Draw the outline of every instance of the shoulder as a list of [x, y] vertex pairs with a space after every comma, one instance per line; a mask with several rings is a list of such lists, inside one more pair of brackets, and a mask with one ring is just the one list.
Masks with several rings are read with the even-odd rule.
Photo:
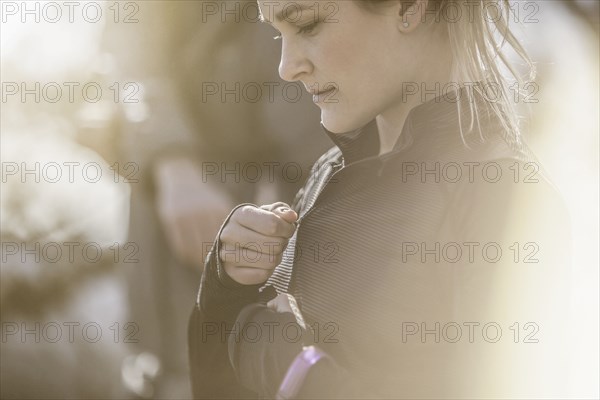
[[435, 180], [434, 185], [445, 210], [444, 225], [455, 235], [464, 239], [477, 241], [488, 240], [536, 241], [550, 243], [557, 243], [570, 237], [570, 217], [562, 195], [543, 166], [528, 146], [521, 142], [512, 142], [502, 135], [500, 129], [486, 131], [483, 140], [471, 137], [465, 143], [459, 136], [448, 138], [446, 142], [422, 153], [423, 157], [415, 159], [411, 167], [420, 173], [417, 177], [427, 182]]
[[549, 178], [540, 164], [535, 160], [511, 157], [505, 158], [483, 160], [474, 168], [468, 179], [464, 179], [448, 192], [449, 196], [447, 205], [448, 221], [460, 238], [467, 240], [514, 243], [535, 243], [544, 247], [547, 252], [557, 247], [570, 247], [570, 216], [562, 195]]

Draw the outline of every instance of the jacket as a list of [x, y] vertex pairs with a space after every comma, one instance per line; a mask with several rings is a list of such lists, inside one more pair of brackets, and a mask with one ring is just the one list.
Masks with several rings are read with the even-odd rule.
[[[287, 255], [264, 286], [242, 286], [231, 280], [218, 264], [218, 238], [209, 257], [190, 324], [190, 362], [194, 394], [199, 397], [274, 397], [289, 365], [305, 344], [316, 344], [335, 362], [318, 364], [299, 397], [340, 398], [425, 398], [499, 396], [551, 396], [561, 390], [561, 359], [566, 355], [562, 324], [568, 303], [568, 268], [570, 244], [568, 215], [559, 194], [525, 143], [508, 140], [499, 120], [489, 112], [481, 116], [481, 131], [461, 135], [457, 105], [437, 98], [411, 110], [393, 152], [380, 156], [376, 121], [356, 131], [341, 135], [326, 132], [336, 145], [317, 162], [305, 187], [298, 194], [293, 206], [299, 214], [298, 228], [288, 244]], [[294, 336], [288, 332], [298, 322], [291, 313], [278, 314], [263, 305], [278, 293], [293, 293], [308, 328], [294, 327]], [[244, 335], [244, 328], [259, 327], [260, 337]]]

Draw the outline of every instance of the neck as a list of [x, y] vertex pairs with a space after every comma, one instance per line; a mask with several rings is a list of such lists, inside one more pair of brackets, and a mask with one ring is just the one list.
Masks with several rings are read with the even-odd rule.
[[379, 155], [380, 155], [390, 152], [400, 137], [402, 129], [405, 123], [410, 110], [418, 104], [415, 103], [411, 104], [405, 103], [398, 107], [394, 107], [388, 111], [380, 114], [376, 117], [376, 121], [380, 139], [380, 150]]
[[[421, 83], [418, 88], [416, 93], [411, 95], [402, 92], [398, 100], [376, 117], [377, 126], [380, 137], [380, 155], [390, 152], [398, 141], [409, 114], [412, 109], [437, 97], [445, 94], [443, 88], [454, 87], [454, 85], [447, 86], [450, 81], [449, 76], [444, 76], [444, 79], [430, 79]], [[430, 93], [426, 93], [425, 90], [430, 90]]]
[[[456, 85], [447, 86], [451, 79], [451, 73], [447, 66], [452, 64], [452, 56], [445, 41], [437, 37], [427, 39], [426, 43], [437, 43], [436, 47], [430, 46], [424, 58], [419, 61], [420, 65], [428, 65], [426, 74], [408, 84], [403, 84], [402, 90], [395, 102], [391, 103], [389, 107], [376, 117], [377, 126], [380, 137], [380, 155], [390, 152], [399, 139], [407, 118], [412, 109], [443, 94], [445, 88], [452, 87]], [[409, 94], [404, 90], [410, 88]]]

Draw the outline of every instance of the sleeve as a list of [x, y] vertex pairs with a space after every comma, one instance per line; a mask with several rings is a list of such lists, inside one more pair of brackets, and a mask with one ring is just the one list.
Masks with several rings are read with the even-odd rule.
[[243, 309], [236, 321], [237, 333], [229, 336], [229, 355], [231, 364], [240, 383], [245, 387], [268, 398], [274, 398], [287, 369], [296, 355], [302, 351], [303, 342], [307, 342], [308, 332], [300, 327], [292, 313], [282, 313], [276, 312], [261, 304], [251, 304]]
[[329, 356], [323, 350], [319, 349], [323, 357], [298, 364], [298, 360], [309, 347], [316, 345], [313, 333], [290, 312], [281, 313], [276, 312], [261, 304], [252, 304], [243, 309], [236, 322], [236, 335], [229, 335], [229, 357], [238, 381], [246, 388], [267, 398], [347, 398], [347, 393], [341, 388], [352, 386], [344, 382], [348, 381], [348, 374]]
[[[240, 312], [235, 323], [236, 335], [229, 335], [229, 357], [237, 379], [244, 387], [267, 398], [274, 398], [284, 378], [293, 372], [288, 370], [293, 360], [302, 352], [303, 347], [314, 344], [314, 337], [310, 329], [306, 327], [302, 318], [290, 313], [281, 313], [273, 311], [263, 304], [255, 303], [247, 306]], [[323, 165], [339, 158], [340, 152], [336, 147], [327, 152], [312, 166], [310, 174], [305, 184], [296, 195], [291, 207], [301, 216], [306, 210], [306, 199], [314, 196], [318, 180], [324, 178], [322, 170]], [[321, 393], [313, 390], [315, 386], [321, 388], [321, 377], [332, 383], [333, 378], [340, 374], [337, 366], [321, 362], [313, 367], [308, 375], [304, 386], [308, 393]], [[261, 297], [263, 302], [276, 296], [273, 286], [266, 286]]]
[[[447, 239], [472, 243], [479, 261], [471, 264], [452, 267], [454, 272], [453, 319], [460, 321], [473, 321], [483, 328], [484, 339], [464, 346], [457, 358], [465, 371], [470, 371], [475, 383], [469, 388], [470, 394], [512, 397], [520, 393], [532, 393], [537, 397], [552, 397], [565, 390], [567, 354], [566, 331], [570, 293], [569, 277], [571, 252], [571, 240], [569, 216], [561, 196], [551, 183], [540, 175], [531, 180], [515, 179], [511, 173], [504, 179], [491, 183], [465, 184], [455, 198], [463, 204], [454, 204], [451, 211], [456, 219], [456, 236]], [[515, 161], [510, 160], [505, 163], [499, 161], [503, 171], [510, 172]], [[488, 368], [481, 368], [480, 360], [487, 360]]]
[[225, 220], [220, 230], [214, 245], [207, 257], [204, 273], [202, 277], [197, 301], [191, 315], [188, 327], [188, 337], [190, 372], [192, 391], [194, 398], [207, 398], [211, 399], [226, 398], [256, 398], [255, 394], [239, 385], [229, 362], [227, 343], [227, 336], [233, 332], [236, 316], [243, 307], [257, 300], [259, 285], [243, 285], [236, 282], [228, 276], [222, 268], [218, 257], [220, 244], [219, 239], [222, 230], [236, 209], [249, 204], [241, 204], [234, 209]]
[[219, 237], [222, 230], [236, 209], [246, 205], [255, 205], [245, 203], [234, 208], [224, 222], [207, 259], [196, 304], [192, 312], [188, 327], [188, 340], [191, 384], [194, 398], [218, 399], [223, 398], [257, 398], [259, 393], [273, 398], [290, 363], [302, 349], [303, 344], [312, 342], [310, 332], [299, 326], [293, 313], [276, 313], [258, 302], [260, 285], [242, 285], [231, 279], [223, 269], [218, 256], [220, 247]]
[[[301, 351], [304, 344], [312, 344], [311, 334], [299, 326], [293, 314], [274, 312], [261, 303], [258, 289], [263, 285], [247, 286], [239, 284], [230, 278], [222, 268], [219, 258], [220, 243], [217, 239], [208, 255], [197, 301], [189, 322], [189, 352], [193, 395], [198, 398], [234, 398], [255, 397], [259, 394], [269, 397], [274, 396], [291, 362]], [[307, 193], [312, 193], [318, 175], [317, 168], [321, 165], [318, 161], [305, 186], [297, 195], [293, 207], [299, 214], [303, 209]], [[333, 148], [321, 158], [329, 158], [340, 153]], [[247, 204], [241, 204], [233, 210], [223, 224], [217, 237], [236, 209]], [[316, 370], [330, 370], [330, 366], [320, 364]], [[306, 381], [317, 381], [312, 371]], [[322, 373], [316, 376], [334, 376]], [[333, 369], [332, 374], [338, 373]]]

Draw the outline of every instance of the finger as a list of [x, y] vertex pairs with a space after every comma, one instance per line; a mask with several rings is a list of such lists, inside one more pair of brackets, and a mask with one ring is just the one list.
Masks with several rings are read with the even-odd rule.
[[291, 312], [291, 307], [289, 306], [289, 302], [288, 298], [286, 294], [279, 294], [278, 296], [267, 303], [267, 307], [268, 307], [276, 311], [281, 313], [286, 312]]
[[269, 303], [267, 304], [268, 308], [269, 308], [276, 312], [281, 313], [283, 312], [282, 307], [282, 306], [279, 301], [275, 299], [270, 302], [270, 305]]
[[282, 206], [274, 209], [272, 212], [281, 218], [285, 221], [292, 224], [297, 221], [298, 217], [297, 213], [286, 205], [287, 206]]
[[235, 222], [233, 222], [225, 227], [221, 233], [220, 240], [223, 245], [230, 248], [236, 244], [242, 247], [249, 247], [246, 245], [252, 245], [257, 246], [261, 249], [259, 251], [263, 253], [282, 253], [287, 246], [288, 240], [280, 237], [272, 237], [266, 236], [240, 225]]
[[232, 266], [240, 266], [272, 270], [282, 261], [282, 254], [268, 254], [262, 253], [251, 247], [245, 248], [231, 248], [221, 247], [219, 255], [221, 260], [225, 265]]
[[289, 205], [283, 202], [277, 202], [271, 204], [263, 205], [260, 207], [258, 208], [268, 211], [272, 211], [277, 208], [284, 207], [290, 208]]
[[275, 236], [281, 237], [287, 239], [292, 236], [295, 229], [295, 226], [281, 218], [274, 213], [269, 211], [254, 207], [247, 206], [241, 208], [232, 216], [232, 220], [240, 225], [266, 236], [272, 237]]
[[272, 271], [259, 269], [255, 268], [245, 267], [238, 267], [234, 269], [230, 269], [228, 270], [225, 266], [226, 273], [233, 279], [239, 283], [247, 285], [252, 285], [261, 284], [267, 281], [270, 276]]
[[274, 213], [283, 219], [287, 222], [291, 223], [295, 222], [298, 218], [296, 212], [292, 210], [290, 206], [286, 203], [282, 202], [277, 202], [275, 203], [261, 206], [260, 208]]

